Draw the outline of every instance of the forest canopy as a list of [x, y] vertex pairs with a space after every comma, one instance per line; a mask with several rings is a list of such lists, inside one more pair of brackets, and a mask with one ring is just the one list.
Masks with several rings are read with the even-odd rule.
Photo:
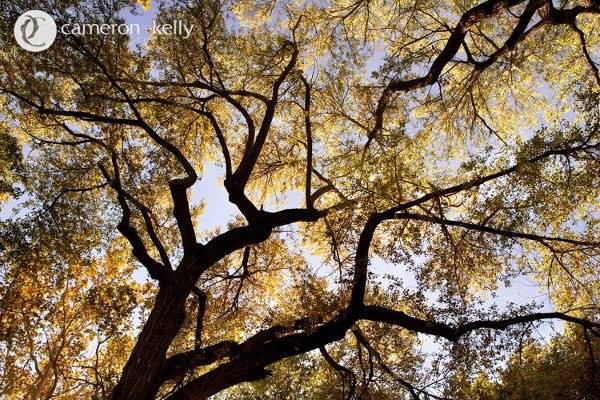
[[[596, 399], [600, 389], [600, 93], [600, 3], [596, 0], [325, 0], [49, 0], [45, 2], [10, 0], [0, 5], [0, 399], [184, 400], [214, 399]], [[24, 12], [43, 8], [59, 26], [66, 23], [107, 24], [187, 24], [192, 34], [65, 34], [59, 30], [54, 43], [45, 51], [29, 52], [17, 45], [15, 22]]]

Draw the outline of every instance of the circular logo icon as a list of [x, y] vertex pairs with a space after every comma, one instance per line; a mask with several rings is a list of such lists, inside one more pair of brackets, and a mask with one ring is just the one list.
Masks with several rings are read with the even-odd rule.
[[52, 17], [46, 12], [39, 10], [29, 10], [21, 15], [17, 20], [14, 27], [14, 35], [19, 46], [26, 50], [33, 52], [39, 52], [47, 49], [51, 46], [55, 39], [57, 34], [57, 27]]

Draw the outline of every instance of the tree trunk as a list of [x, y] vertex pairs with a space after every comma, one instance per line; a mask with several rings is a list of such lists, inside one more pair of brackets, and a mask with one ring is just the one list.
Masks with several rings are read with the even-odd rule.
[[184, 321], [186, 300], [190, 291], [175, 285], [166, 283], [160, 288], [151, 312], [139, 336], [135, 346], [124, 368], [120, 379], [112, 395], [111, 400], [153, 400], [160, 388], [161, 382], [160, 377], [163, 370], [167, 351], [174, 338], [179, 331]]

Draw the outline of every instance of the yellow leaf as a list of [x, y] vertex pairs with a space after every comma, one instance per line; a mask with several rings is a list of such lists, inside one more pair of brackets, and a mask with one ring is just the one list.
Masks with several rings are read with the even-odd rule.
[[145, 10], [149, 10], [151, 6], [151, 0], [138, 0], [138, 1], [142, 6]]

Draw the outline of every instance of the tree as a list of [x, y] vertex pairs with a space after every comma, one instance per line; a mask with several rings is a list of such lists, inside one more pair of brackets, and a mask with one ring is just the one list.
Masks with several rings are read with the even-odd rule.
[[[329, 2], [189, 0], [143, 2], [145, 7], [158, 7], [157, 23], [179, 20], [195, 24], [193, 36], [151, 34], [147, 47], [131, 45], [128, 35], [58, 35], [53, 47], [39, 54], [22, 51], [11, 38], [14, 20], [36, 3], [22, 0], [1, 4], [2, 120], [26, 153], [19, 177], [24, 197], [20, 215], [2, 224], [1, 393], [8, 398], [202, 399], [215, 395], [224, 397], [441, 398], [452, 391], [452, 381], [427, 385], [428, 374], [450, 371], [469, 380], [480, 366], [491, 365], [516, 347], [543, 321], [554, 320], [600, 335], [597, 309], [599, 253], [600, 124], [597, 22], [600, 6], [597, 2], [514, 0], [415, 2], [362, 0]], [[137, 10], [133, 1], [55, 0], [45, 4], [57, 22], [125, 23], [123, 10]], [[542, 312], [532, 304], [486, 309], [485, 297], [515, 277], [531, 276], [548, 289], [548, 298], [558, 311]], [[198, 185], [210, 165], [219, 165], [223, 189], [239, 214], [213, 230], [199, 223], [205, 211]], [[433, 363], [418, 348], [424, 335], [452, 345]], [[309, 378], [302, 384], [291, 382], [301, 371]], [[416, 290], [403, 282], [414, 278]]]

